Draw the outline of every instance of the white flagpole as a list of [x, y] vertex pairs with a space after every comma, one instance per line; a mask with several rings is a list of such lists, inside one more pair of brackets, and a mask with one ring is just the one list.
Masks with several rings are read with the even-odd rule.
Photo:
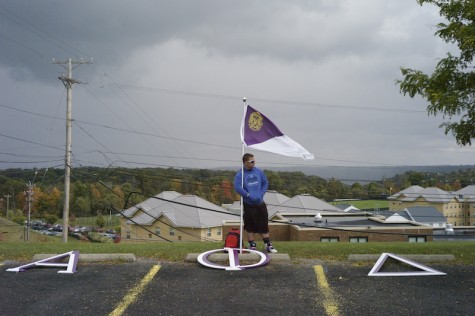
[[[240, 249], [240, 253], [242, 253], [243, 237], [243, 198], [241, 195], [241, 200], [240, 225], [240, 243], [239, 245]], [[241, 162], [241, 172], [242, 178], [241, 176], [241, 181], [242, 189], [244, 186], [244, 165], [242, 161]], [[244, 111], [242, 124], [244, 124], [245, 117], [247, 108], [247, 105], [246, 98], [243, 98], [244, 107]], [[241, 157], [244, 155], [245, 147], [243, 139], [242, 141], [242, 152]], [[241, 133], [245, 132], [243, 130], [244, 126], [241, 126]]]
[[[241, 203], [240, 222], [240, 253], [242, 253], [243, 237], [243, 196], [241, 196]], [[242, 186], [243, 188], [244, 174], [244, 167], [243, 163], [241, 169], [242, 173], [242, 177], [241, 182], [242, 182]], [[241, 158], [244, 154], [244, 143], [242, 146], [242, 153]]]

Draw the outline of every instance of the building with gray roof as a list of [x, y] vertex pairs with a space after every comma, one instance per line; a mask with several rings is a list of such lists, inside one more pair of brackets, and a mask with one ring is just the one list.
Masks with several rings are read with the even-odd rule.
[[408, 215], [406, 216], [411, 220], [415, 222], [430, 226], [434, 228], [446, 228], [447, 220], [436, 208], [428, 206], [417, 206], [415, 207], [406, 208], [403, 212]]
[[360, 212], [361, 210], [350, 204], [335, 204], [335, 208], [336, 207], [342, 211], [345, 212]]
[[446, 224], [450, 224], [454, 226], [471, 226], [475, 225], [475, 186], [469, 186], [455, 192], [448, 192], [435, 187], [423, 188], [419, 186], [412, 186], [404, 190], [388, 197], [390, 211], [401, 211], [415, 207], [433, 207], [447, 220]]
[[157, 195], [123, 211], [121, 218], [121, 232], [123, 239], [138, 240], [166, 240], [179, 241], [222, 240], [222, 226], [224, 221], [236, 219], [238, 217], [226, 209], [216, 205], [195, 195], [183, 195], [173, 191], [167, 191]]
[[288, 199], [279, 205], [268, 206], [269, 218], [271, 218], [278, 213], [282, 215], [287, 214], [305, 214], [316, 215], [317, 213], [332, 212], [342, 212], [340, 209], [326, 202], [308, 194], [301, 194]]

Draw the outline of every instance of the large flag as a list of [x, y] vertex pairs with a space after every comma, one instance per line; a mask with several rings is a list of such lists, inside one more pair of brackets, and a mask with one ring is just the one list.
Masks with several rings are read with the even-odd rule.
[[247, 104], [246, 107], [241, 126], [241, 139], [244, 145], [250, 148], [266, 151], [292, 157], [300, 157], [306, 160], [313, 160], [315, 157], [299, 144], [281, 132], [277, 126], [269, 119], [264, 115]]

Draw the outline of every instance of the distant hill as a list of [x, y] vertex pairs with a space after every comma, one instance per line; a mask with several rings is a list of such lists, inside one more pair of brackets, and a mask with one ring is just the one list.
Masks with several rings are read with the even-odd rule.
[[366, 167], [354, 166], [342, 167], [338, 166], [314, 167], [275, 167], [265, 168], [265, 169], [277, 171], [299, 171], [307, 175], [314, 175], [326, 179], [334, 178], [346, 183], [379, 181], [385, 178], [391, 178], [398, 174], [403, 174], [408, 171], [425, 172], [436, 173], [434, 172], [447, 173], [454, 172], [460, 170], [475, 169], [475, 165], [439, 165], [437, 166], [376, 166]]

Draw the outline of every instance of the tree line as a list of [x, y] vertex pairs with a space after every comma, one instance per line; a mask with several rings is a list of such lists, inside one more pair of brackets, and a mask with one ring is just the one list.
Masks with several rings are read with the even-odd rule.
[[[194, 194], [218, 205], [240, 200], [233, 187], [235, 170], [184, 169], [164, 168], [113, 168], [79, 167], [72, 170], [70, 197], [70, 213], [72, 218], [106, 214], [130, 207], [164, 191], [176, 191], [182, 194]], [[333, 178], [327, 179], [312, 175], [306, 175], [301, 172], [275, 171], [265, 170], [269, 183], [269, 188], [290, 197], [302, 194], [308, 194], [326, 201], [337, 199], [384, 199], [388, 196], [413, 185], [419, 185], [423, 187], [437, 187], [447, 191], [455, 191], [472, 183], [475, 178], [475, 169], [466, 169], [447, 173], [441, 172], [419, 172], [411, 171], [378, 181], [363, 183], [356, 182], [348, 184]], [[30, 206], [31, 218], [50, 218], [53, 223], [55, 218], [61, 218], [63, 209], [63, 193], [64, 169], [12, 169], [0, 170], [0, 209], [2, 216], [24, 218]], [[29, 207], [25, 194], [28, 183], [32, 184], [33, 198]], [[7, 206], [11, 213], [7, 215]]]

